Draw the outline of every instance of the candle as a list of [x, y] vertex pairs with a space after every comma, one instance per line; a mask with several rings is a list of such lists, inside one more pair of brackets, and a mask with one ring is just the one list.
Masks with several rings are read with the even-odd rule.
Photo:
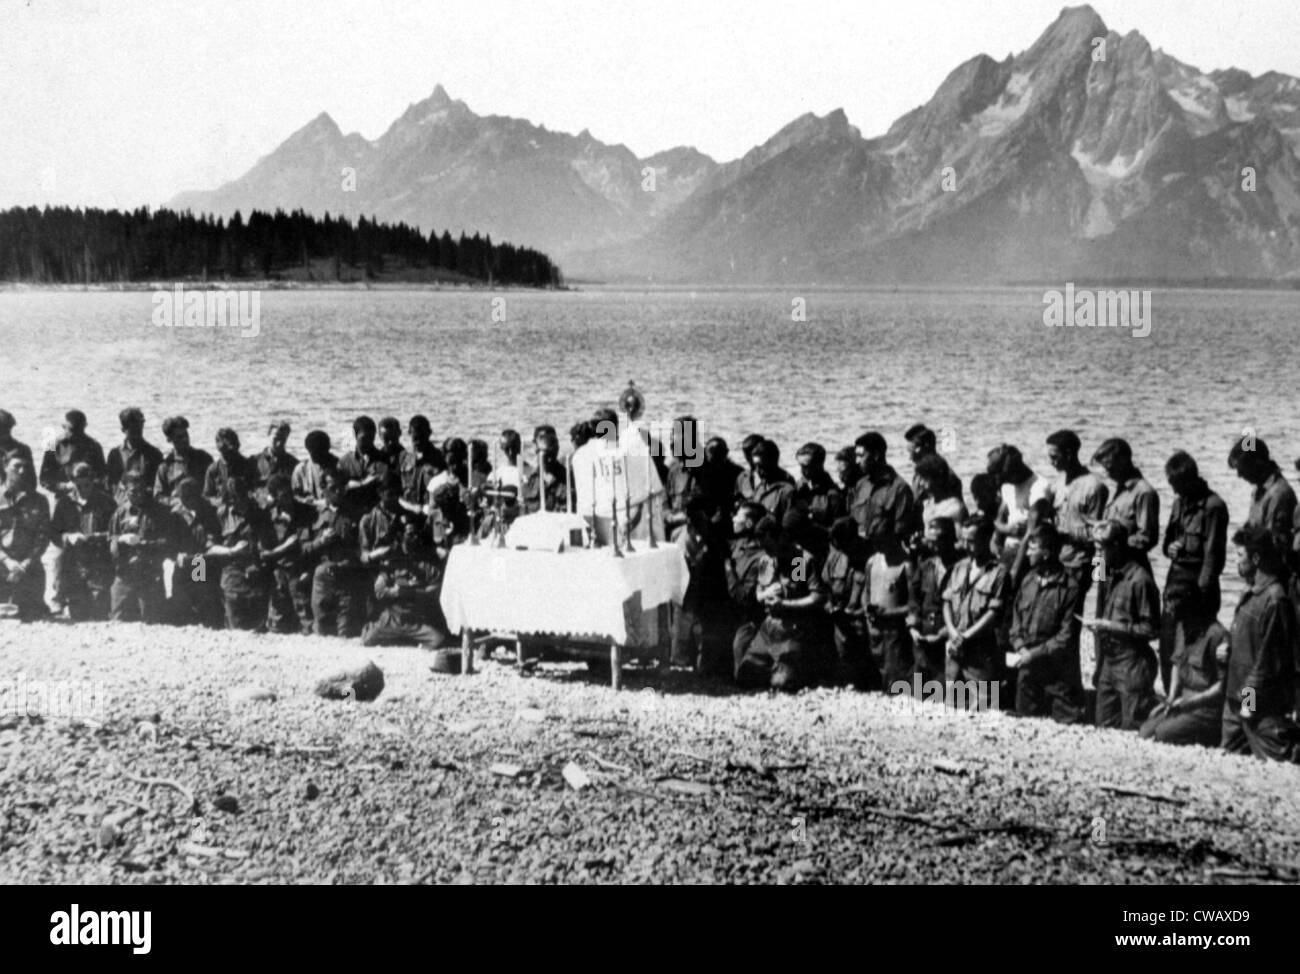
[[475, 508], [472, 496], [473, 436], [467, 438], [466, 467], [466, 473], [464, 485], [464, 500], [468, 521], [469, 541], [471, 545], [477, 546], [478, 542], [475, 520]]
[[[545, 494], [544, 471], [544, 458], [542, 448], [535, 444], [535, 462], [538, 484], [540, 510], [545, 513], [547, 509]], [[521, 480], [522, 478], [522, 467], [521, 469]]]
[[625, 550], [629, 552], [633, 551], [631, 536], [631, 516], [630, 493], [630, 454], [625, 454], [623, 458], [623, 475], [625, 495], [625, 521], [624, 525], [625, 537]]
[[610, 457], [610, 468], [609, 466], [611, 525], [611, 538], [613, 545], [613, 552], [616, 557], [621, 557], [622, 553], [619, 547], [618, 530], [615, 464], [614, 458]]
[[647, 494], [645, 503], [644, 514], [647, 520], [647, 524], [649, 540], [649, 545], [652, 549], [656, 547], [653, 497], [652, 458], [651, 444], [647, 441], [646, 470], [646, 484]]

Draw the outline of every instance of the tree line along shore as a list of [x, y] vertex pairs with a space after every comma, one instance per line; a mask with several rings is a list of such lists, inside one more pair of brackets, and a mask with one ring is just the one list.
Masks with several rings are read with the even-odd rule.
[[545, 254], [527, 247], [493, 242], [490, 236], [430, 232], [426, 235], [403, 222], [393, 225], [362, 216], [355, 222], [345, 217], [312, 217], [301, 211], [235, 213], [229, 218], [141, 207], [133, 211], [27, 207], [0, 211], [0, 282], [46, 285], [108, 285], [180, 280], [260, 280], [326, 284], [351, 282], [478, 283], [550, 288], [564, 284], [560, 268]]

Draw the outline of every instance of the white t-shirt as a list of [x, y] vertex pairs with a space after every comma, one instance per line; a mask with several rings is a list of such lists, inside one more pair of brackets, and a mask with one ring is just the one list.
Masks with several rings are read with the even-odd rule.
[[[1001, 501], [1007, 512], [1007, 522], [1010, 527], [1017, 528], [1027, 523], [1031, 507], [1040, 499], [1050, 498], [1050, 482], [1035, 474], [1020, 484], [1003, 484], [1000, 489]], [[1008, 536], [1006, 540], [1006, 548], [1011, 551], [1020, 544], [1020, 537]]]
[[595, 438], [577, 449], [571, 459], [575, 491], [575, 512], [584, 516], [612, 517], [615, 504], [620, 518], [625, 517], [626, 507], [643, 504], [651, 493], [662, 494], [662, 487], [654, 470], [648, 446], [634, 428], [621, 430], [618, 444], [609, 444], [605, 439]]
[[503, 462], [493, 470], [488, 479], [489, 483], [498, 484], [502, 487], [512, 487], [519, 491], [522, 487], [521, 476], [521, 468], [517, 466], [509, 466]]

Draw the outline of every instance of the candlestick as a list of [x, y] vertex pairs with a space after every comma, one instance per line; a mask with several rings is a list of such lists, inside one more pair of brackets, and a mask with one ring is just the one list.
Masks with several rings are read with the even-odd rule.
[[472, 493], [473, 436], [467, 440], [468, 446], [466, 453], [466, 475], [464, 485], [464, 500], [468, 521], [469, 543], [473, 546], [477, 546], [479, 542], [475, 522], [475, 508]]
[[647, 436], [646, 475], [647, 496], [645, 503], [645, 514], [647, 521], [649, 540], [649, 548], [654, 549], [658, 547], [655, 537], [654, 499], [653, 480], [653, 469], [651, 445]]
[[618, 531], [619, 529], [617, 511], [616, 482], [614, 460], [610, 457], [610, 499], [611, 521], [611, 536], [614, 556], [619, 558], [624, 557], [619, 545]]
[[596, 533], [596, 514], [597, 510], [596, 499], [596, 493], [597, 477], [596, 466], [597, 460], [594, 456], [589, 458], [591, 469], [591, 491], [590, 495], [591, 515], [590, 519], [591, 523], [590, 527], [592, 539], [592, 547], [598, 546], [599, 540]]
[[622, 468], [625, 492], [625, 515], [624, 532], [625, 539], [624, 550], [629, 553], [633, 553], [630, 496], [630, 455], [624, 454]]
[[[544, 471], [544, 456], [541, 448], [535, 445], [535, 464], [538, 482], [540, 511], [546, 512], [547, 508], [545, 494]], [[521, 464], [520, 474], [521, 482], [523, 477]]]
[[494, 438], [492, 442], [492, 461], [490, 475], [485, 480], [485, 488], [491, 488], [493, 483], [492, 477], [496, 477], [496, 485], [497, 497], [491, 507], [493, 518], [492, 532], [495, 536], [499, 529], [499, 490], [500, 484], [499, 461], [499, 440]]

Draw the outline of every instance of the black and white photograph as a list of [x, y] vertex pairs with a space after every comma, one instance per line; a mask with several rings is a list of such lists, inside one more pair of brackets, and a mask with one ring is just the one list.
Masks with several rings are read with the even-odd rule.
[[1062, 8], [1059, 0], [735, 0], [605, 4], [589, 0], [0, 0], [0, 886], [71, 890], [21, 935], [35, 944], [158, 956], [165, 908], [203, 886], [759, 886], [1050, 887], [1026, 902], [1048, 922], [1081, 887], [1105, 887], [1079, 949], [1149, 963], [1170, 946], [1249, 963], [1253, 928], [1246, 900], [1300, 881], [1300, 426], [1292, 329], [1300, 326], [1300, 9], [1290, 0], [1108, 0]]

